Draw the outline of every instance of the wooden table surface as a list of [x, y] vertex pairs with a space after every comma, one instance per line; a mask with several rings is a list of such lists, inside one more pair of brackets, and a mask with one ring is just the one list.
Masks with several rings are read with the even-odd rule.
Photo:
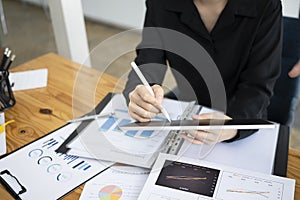
[[[86, 68], [79, 65], [55, 54], [50, 53], [33, 60], [15, 68], [11, 71], [21, 71], [33, 69], [48, 68], [48, 84], [46, 88], [35, 89], [31, 90], [14, 92], [17, 103], [13, 108], [5, 112], [6, 121], [14, 119], [16, 121], [6, 127], [7, 141], [7, 151], [10, 152], [30, 142], [65, 124], [67, 120], [80, 116], [94, 108], [108, 92], [121, 92], [123, 84], [119, 83], [117, 79], [113, 77], [90, 68]], [[295, 199], [300, 199], [300, 152], [291, 148], [289, 154], [288, 173], [288, 177], [292, 178], [297, 180]], [[74, 200], [79, 199], [83, 186], [81, 186], [63, 198], [66, 200]], [[50, 109], [53, 114], [42, 114], [39, 109]], [[0, 197], [6, 199], [5, 193], [0, 189]]]

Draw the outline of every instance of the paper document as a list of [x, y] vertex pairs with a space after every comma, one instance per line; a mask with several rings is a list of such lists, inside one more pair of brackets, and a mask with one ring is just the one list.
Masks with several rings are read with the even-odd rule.
[[183, 199], [196, 200], [264, 200], [268, 199], [277, 200], [294, 200], [295, 180], [254, 172], [215, 163], [171, 155], [165, 154], [160, 154], [154, 166], [138, 199], [141, 200], [179, 200]]
[[[125, 100], [123, 96], [118, 93], [102, 111], [102, 113], [115, 111], [116, 115], [109, 118], [102, 118], [94, 121], [84, 130], [80, 134], [77, 138], [67, 145], [70, 149], [68, 154], [90, 158], [105, 159], [137, 166], [150, 168], [159, 152], [167, 152], [188, 157], [210, 161], [231, 166], [269, 174], [273, 174], [273, 168], [279, 131], [279, 124], [274, 124], [275, 128], [263, 129], [248, 137], [241, 140], [229, 143], [220, 143], [212, 145], [196, 145], [184, 140], [176, 134], [176, 138], [169, 138], [169, 131], [122, 131], [118, 128], [121, 124], [132, 122], [127, 113], [127, 108]], [[165, 99], [163, 102], [165, 107], [170, 114], [172, 119], [178, 119], [185, 111], [191, 103]], [[213, 110], [205, 107], [190, 109], [190, 113], [205, 113], [214, 112]], [[178, 150], [174, 150], [174, 146], [178, 146]], [[170, 146], [166, 142], [169, 141]]]
[[40, 88], [48, 86], [47, 85], [48, 73], [48, 69], [44, 68], [44, 69], [31, 70], [20, 72], [16, 72], [10, 73], [9, 78], [11, 84], [13, 85], [12, 88], [13, 91], [23, 90]]
[[234, 167], [246, 169], [255, 171], [263, 173], [272, 174], [273, 170], [275, 157], [277, 140], [279, 131], [279, 124], [276, 124], [274, 129], [262, 129], [250, 136], [241, 140], [229, 143], [220, 143], [213, 145], [200, 145], [192, 144], [185, 140], [178, 154], [186, 157], [195, 158], [227, 165]]
[[[74, 189], [92, 177], [113, 164], [112, 162], [106, 162], [98, 160], [88, 159], [55, 152], [55, 149], [78, 127], [79, 123], [74, 123], [63, 127], [14, 152], [0, 160], [0, 168], [1, 176], [18, 194], [20, 190], [20, 184], [26, 188], [26, 192], [19, 195], [21, 199], [27, 200], [32, 199], [38, 199], [49, 200], [58, 199], [70, 191]], [[19, 182], [19, 184], [13, 179], [11, 177], [6, 171], [16, 178]]]
[[[79, 137], [70, 143], [67, 147], [71, 148], [68, 154], [105, 160], [123, 163], [143, 167], [150, 168], [154, 162], [157, 155], [162, 149], [168, 136], [169, 131], [155, 131], [149, 130], [145, 131], [141, 130], [131, 131], [123, 131], [119, 129], [119, 126], [132, 122], [133, 120], [129, 117], [125, 99], [122, 94], [118, 94], [113, 97], [111, 101], [101, 112], [113, 112], [116, 114], [109, 117], [96, 119], [90, 124], [80, 133]], [[183, 111], [187, 104], [188, 103], [178, 103], [177, 101], [165, 100], [170, 103], [165, 103], [165, 108], [171, 110], [170, 114], [171, 118], [176, 119]], [[156, 118], [156, 120], [166, 120], [161, 116]]]
[[136, 200], [138, 197], [145, 183], [149, 173], [149, 170], [144, 169], [135, 167], [127, 166], [113, 166], [97, 176], [92, 179], [86, 183], [79, 200], [102, 200], [106, 199], [108, 200], [113, 199], [118, 200], [116, 199], [125, 200]]

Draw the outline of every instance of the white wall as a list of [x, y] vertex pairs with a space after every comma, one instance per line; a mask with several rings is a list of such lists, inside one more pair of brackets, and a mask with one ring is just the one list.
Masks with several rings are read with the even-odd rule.
[[[119, 26], [126, 28], [142, 28], [144, 20], [145, 10], [146, 10], [145, 5], [145, 0], [82, 0], [83, 11], [85, 16], [94, 20], [103, 22]], [[20, 0], [22, 1], [40, 5], [46, 5], [48, 0]]]
[[300, 1], [300, 0], [282, 0], [283, 10], [283, 16], [297, 18], [299, 17]]
[[145, 0], [82, 0], [84, 13], [86, 17], [87, 17], [116, 25], [119, 25], [124, 27], [135, 28], [142, 28], [144, 19], [145, 9]]

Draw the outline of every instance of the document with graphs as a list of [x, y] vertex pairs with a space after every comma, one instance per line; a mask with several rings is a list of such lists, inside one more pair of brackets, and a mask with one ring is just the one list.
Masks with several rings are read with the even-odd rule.
[[210, 162], [166, 154], [160, 154], [152, 169], [144, 187], [138, 199], [141, 200], [179, 200], [183, 199], [196, 200], [254, 200], [265, 200], [269, 199], [276, 200], [294, 200], [295, 180], [246, 170], [227, 166]]

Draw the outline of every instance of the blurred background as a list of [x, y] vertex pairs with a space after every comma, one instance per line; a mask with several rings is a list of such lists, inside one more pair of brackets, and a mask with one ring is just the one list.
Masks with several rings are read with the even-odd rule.
[[[94, 49], [102, 42], [118, 34], [128, 30], [142, 28], [144, 17], [145, 9], [144, 1], [138, 0], [132, 0], [124, 2], [117, 0], [82, 0], [82, 7], [84, 18], [88, 51], [93, 52], [90, 57], [91, 66], [96, 69], [110, 74], [119, 78], [125, 77], [130, 68], [130, 63], [135, 57], [135, 52], [131, 51], [124, 54], [107, 65], [108, 61], [104, 58], [110, 58], [116, 50], [106, 46], [104, 52], [102, 51], [101, 55], [95, 53]], [[50, 52], [59, 53], [58, 44], [55, 39], [55, 33], [51, 19], [50, 10], [48, 6], [48, 0], [2, 0], [4, 15], [1, 19], [5, 20], [7, 28], [6, 35], [2, 25], [1, 38], [1, 46], [11, 48], [17, 56], [12, 68], [42, 55]], [[290, 142], [290, 147], [300, 149], [300, 110], [298, 105], [297, 109], [296, 118], [292, 131]], [[140, 35], [138, 30], [129, 32], [121, 45], [134, 46], [140, 39]], [[165, 84], [171, 89], [176, 84], [169, 72], [165, 80]]]

